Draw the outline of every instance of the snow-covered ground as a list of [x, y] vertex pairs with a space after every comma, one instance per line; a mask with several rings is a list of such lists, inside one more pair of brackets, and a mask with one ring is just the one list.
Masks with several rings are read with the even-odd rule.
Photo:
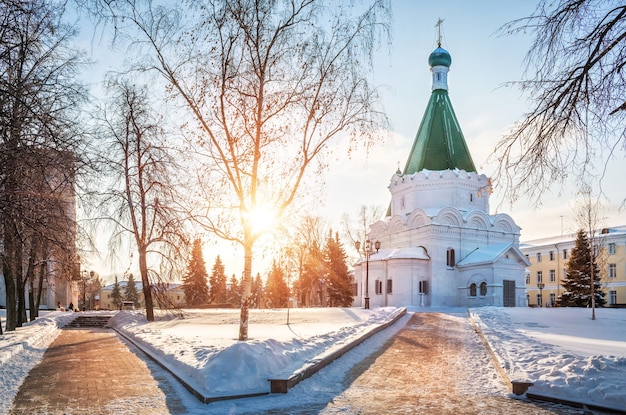
[[[112, 321], [115, 328], [151, 354], [181, 378], [208, 396], [269, 391], [268, 377], [294, 371], [391, 319], [399, 310], [394, 308], [360, 309], [317, 308], [313, 309], [290, 309], [288, 318], [286, 310], [253, 310], [250, 319], [249, 342], [237, 342], [239, 310], [208, 310], [186, 311], [183, 319], [168, 315], [159, 315], [156, 322], [147, 324], [141, 312], [119, 312]], [[529, 392], [588, 402], [626, 411], [626, 309], [597, 309], [595, 322], [591, 320], [591, 311], [586, 309], [486, 308], [471, 309], [471, 316], [484, 333], [512, 380], [533, 380], [534, 385]], [[232, 401], [222, 401], [202, 404], [177, 383], [174, 388], [190, 414], [242, 413], [282, 408], [304, 407], [319, 404], [337, 391], [328, 391], [328, 379], [340, 378], [357, 362], [379, 347], [400, 328], [407, 315], [397, 324], [368, 340], [364, 346], [355, 349], [325, 369], [322, 376], [313, 376], [285, 394], [274, 394]], [[46, 348], [75, 313], [50, 312], [24, 327], [0, 337], [0, 414], [8, 413], [14, 396], [27, 373], [41, 358]], [[408, 312], [437, 311], [467, 318], [467, 311], [462, 309], [415, 309]]]
[[592, 320], [592, 310], [581, 308], [509, 308], [503, 309], [487, 307], [471, 309], [472, 316], [478, 324], [511, 380], [530, 381], [535, 383], [527, 392], [586, 403], [594, 403], [605, 407], [626, 411], [626, 309], [596, 309], [596, 320]]

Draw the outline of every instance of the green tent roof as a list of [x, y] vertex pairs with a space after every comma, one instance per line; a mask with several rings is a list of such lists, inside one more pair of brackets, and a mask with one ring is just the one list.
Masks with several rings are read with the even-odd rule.
[[449, 170], [457, 169], [472, 172], [477, 172], [448, 95], [448, 91], [444, 89], [434, 89], [432, 93], [420, 126], [415, 138], [408, 160], [402, 174], [413, 174], [424, 169], [431, 170]]

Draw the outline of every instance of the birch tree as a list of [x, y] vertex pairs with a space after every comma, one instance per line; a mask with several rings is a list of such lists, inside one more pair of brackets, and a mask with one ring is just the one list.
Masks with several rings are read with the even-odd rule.
[[512, 201], [523, 195], [539, 200], [544, 191], [555, 183], [562, 184], [570, 177], [578, 178], [594, 174], [602, 178], [604, 168], [596, 164], [599, 160], [604, 163], [626, 150], [626, 84], [624, 80], [624, 64], [626, 60], [626, 5], [614, 1], [594, 0], [560, 0], [556, 2], [541, 0], [533, 15], [510, 22], [500, 29], [502, 33], [522, 33], [535, 36], [526, 58], [526, 72], [523, 80], [511, 83], [527, 93], [530, 103], [530, 110], [497, 145], [494, 156], [500, 162], [496, 178], [505, 183], [507, 193]]
[[322, 0], [219, 0], [185, 1], [178, 7], [157, 6], [148, 1], [121, 0], [117, 1], [84, 0], [98, 16], [113, 27], [118, 40], [125, 40], [137, 48], [141, 61], [134, 66], [144, 72], [152, 70], [160, 75], [174, 103], [184, 110], [188, 120], [186, 127], [202, 166], [196, 173], [204, 202], [203, 211], [196, 218], [204, 227], [223, 239], [235, 242], [243, 248], [242, 298], [239, 339], [248, 340], [248, 314], [254, 246], [273, 222], [280, 220], [295, 199], [307, 171], [324, 169], [328, 149], [336, 138], [349, 134], [355, 143], [368, 144], [378, 136], [375, 131], [386, 122], [378, 103], [378, 96], [370, 81], [371, 57], [382, 36], [388, 34], [390, 7], [388, 0], [373, 0], [366, 4], [326, 2]]

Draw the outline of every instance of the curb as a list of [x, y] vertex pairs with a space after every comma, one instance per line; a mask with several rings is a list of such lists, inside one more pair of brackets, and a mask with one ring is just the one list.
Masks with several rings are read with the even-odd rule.
[[290, 376], [286, 378], [273, 378], [269, 379], [271, 393], [287, 393], [289, 389], [296, 385], [300, 382], [310, 377], [335, 360], [376, 334], [392, 325], [406, 314], [406, 308], [402, 308], [391, 320], [365, 333], [351, 342], [343, 346], [339, 349], [323, 357], [313, 365], [304, 367], [296, 371]]
[[[127, 336], [122, 332], [113, 327], [109, 327], [123, 338], [145, 354], [149, 358], [169, 373], [179, 382], [195, 397], [203, 403], [207, 403], [266, 395], [270, 393], [286, 393], [289, 388], [308, 378], [335, 360], [362, 343], [366, 340], [395, 323], [406, 314], [406, 308], [402, 308], [391, 320], [364, 333], [339, 349], [325, 356], [314, 364], [300, 369], [286, 379], [268, 379], [270, 382], [270, 392], [262, 392], [236, 395], [214, 396], [206, 396], [189, 383], [176, 374], [167, 366], [160, 361], [150, 352]], [[272, 386], [272, 382], [276, 382], [280, 386]], [[279, 388], [274, 392], [274, 387]]]
[[507, 373], [501, 365], [499, 360], [478, 324], [476, 322], [469, 309], [468, 310], [469, 320], [474, 330], [478, 335], [481, 341], [484, 345], [497, 371], [506, 385], [508, 386], [509, 391], [518, 396], [525, 394], [528, 399], [554, 403], [565, 405], [576, 408], [582, 408], [604, 412], [613, 414], [626, 415], [626, 410], [622, 410], [614, 408], [601, 406], [601, 405], [588, 403], [534, 393], [527, 392], [528, 388], [534, 385], [532, 382], [520, 381], [511, 380]]

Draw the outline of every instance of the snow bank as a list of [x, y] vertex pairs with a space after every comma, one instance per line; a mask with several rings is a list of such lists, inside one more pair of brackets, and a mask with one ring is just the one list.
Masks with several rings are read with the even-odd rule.
[[327, 353], [392, 319], [401, 309], [391, 307], [368, 310], [348, 308], [318, 309], [290, 309], [290, 324], [286, 323], [286, 310], [250, 310], [250, 341], [244, 342], [237, 341], [239, 310], [195, 310], [177, 318], [165, 315], [158, 316], [157, 321], [148, 324], [141, 313], [125, 311], [118, 313], [111, 322], [112, 326], [158, 360], [180, 378], [206, 397], [215, 397], [267, 393], [270, 388], [268, 379], [280, 376], [287, 377], [302, 367], [313, 363]]
[[[42, 312], [42, 316], [33, 321], [13, 331], [0, 335], [0, 386], [0, 414], [9, 413], [14, 398], [30, 370], [40, 362], [48, 346], [59, 334], [59, 328], [70, 322], [76, 317], [73, 312], [58, 312]], [[4, 319], [6, 310], [1, 310], [3, 319], [0, 324], [5, 327]]]
[[626, 309], [600, 309], [596, 311], [597, 320], [591, 320], [591, 310], [576, 308], [500, 308], [487, 307], [471, 309], [470, 313], [483, 332], [490, 345], [500, 360], [501, 365], [512, 380], [534, 382], [528, 393], [586, 403], [624, 411], [626, 406]]

